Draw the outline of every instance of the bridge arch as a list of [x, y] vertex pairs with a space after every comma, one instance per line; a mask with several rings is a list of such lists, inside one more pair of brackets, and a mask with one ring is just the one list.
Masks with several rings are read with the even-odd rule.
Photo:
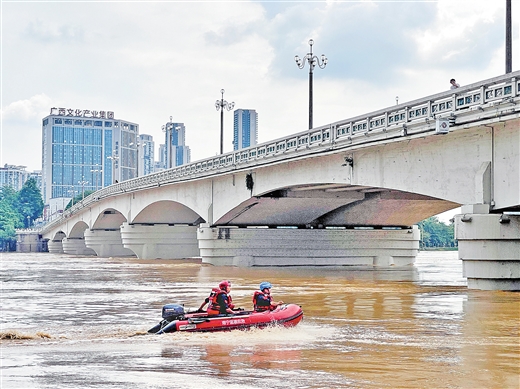
[[321, 183], [303, 184], [274, 188], [243, 201], [231, 209], [217, 221], [214, 225], [259, 226], [283, 226], [314, 227], [332, 226], [337, 227], [372, 226], [396, 226], [407, 227], [433, 215], [458, 207], [460, 204], [449, 201], [428, 196], [385, 188], [370, 187], [335, 183], [331, 182], [321, 182]]
[[63, 249], [62, 242], [65, 237], [66, 239], [66, 234], [63, 230], [58, 230], [53, 234], [51, 239], [47, 242], [47, 246], [50, 253], [56, 254], [63, 253]]
[[87, 223], [83, 221], [78, 221], [73, 227], [69, 233], [68, 238], [69, 239], [75, 239], [84, 238], [84, 233], [89, 227]]
[[66, 237], [66, 236], [65, 232], [61, 231], [62, 230], [56, 232], [51, 240], [52, 241], [60, 241], [64, 238]]
[[100, 213], [92, 225], [91, 229], [96, 230], [118, 230], [123, 223], [127, 221], [126, 217], [119, 211], [113, 208], [107, 208]]
[[80, 220], [75, 223], [69, 233], [67, 237], [63, 238], [61, 242], [61, 246], [64, 253], [75, 255], [96, 255], [95, 251], [85, 245], [85, 234], [89, 232], [89, 225], [84, 221]]
[[134, 224], [178, 224], [197, 225], [206, 221], [196, 212], [187, 206], [179, 202], [170, 200], [161, 200], [152, 203], [146, 206], [141, 211], [140, 210], [130, 223]]

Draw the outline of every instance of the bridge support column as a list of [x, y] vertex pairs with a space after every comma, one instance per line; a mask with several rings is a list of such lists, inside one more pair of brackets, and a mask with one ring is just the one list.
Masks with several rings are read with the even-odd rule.
[[120, 257], [135, 256], [135, 253], [129, 249], [125, 248], [122, 243], [121, 234], [120, 230], [85, 230], [84, 234], [86, 246], [94, 250], [99, 257]]
[[122, 242], [124, 247], [131, 250], [141, 259], [179, 259], [195, 257], [199, 257], [199, 252], [197, 238], [197, 226], [157, 224], [152, 225], [123, 223], [121, 227], [121, 234]]
[[222, 266], [325, 266], [403, 266], [412, 265], [419, 250], [420, 233], [416, 225], [410, 230], [352, 229], [298, 229], [232, 228], [216, 227], [212, 228], [207, 225], [201, 225], [197, 232], [202, 262]]
[[[455, 216], [455, 237], [458, 241], [459, 251], [459, 257], [463, 262], [463, 276], [467, 278], [468, 288], [472, 289], [493, 290], [520, 290], [520, 216], [516, 215], [465, 213]], [[468, 210], [467, 206], [463, 206], [462, 211]]]
[[62, 241], [61, 239], [57, 240], [52, 240], [48, 241], [48, 252], [51, 253], [56, 254], [60, 254], [64, 253]]
[[62, 241], [63, 248], [63, 252], [67, 254], [76, 255], [96, 255], [95, 251], [85, 246], [85, 238], [64, 238]]

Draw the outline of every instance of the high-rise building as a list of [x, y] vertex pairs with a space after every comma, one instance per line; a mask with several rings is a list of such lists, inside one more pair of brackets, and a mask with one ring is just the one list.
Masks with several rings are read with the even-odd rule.
[[185, 128], [184, 123], [174, 123], [170, 121], [163, 127], [165, 131], [166, 168], [170, 168], [190, 163], [191, 159], [191, 155], [190, 148], [185, 145]]
[[142, 134], [138, 136], [140, 140], [139, 145], [139, 168], [138, 175], [141, 176], [147, 175], [154, 172], [154, 153], [155, 143], [151, 135]]
[[154, 172], [157, 172], [165, 170], [164, 165], [159, 161], [155, 161], [154, 164]]
[[0, 167], [0, 190], [5, 186], [10, 187], [16, 191], [20, 191], [22, 188], [24, 183], [27, 181], [29, 174], [26, 170], [26, 166], [21, 166], [11, 165], [5, 164], [4, 167]]
[[27, 180], [34, 179], [37, 187], [41, 192], [42, 188], [42, 176], [41, 171], [28, 172], [25, 170], [27, 166], [18, 166], [5, 164], [4, 167], [0, 167], [0, 191], [5, 186], [10, 187], [16, 191], [20, 191], [23, 187]]
[[255, 110], [245, 109], [238, 109], [234, 111], [234, 125], [233, 148], [235, 150], [257, 145], [258, 141], [258, 116]]
[[159, 147], [159, 159], [156, 163], [155, 167], [155, 171], [160, 171], [166, 169], [166, 158], [167, 160], [166, 151], [166, 145], [164, 144], [160, 144]]
[[135, 146], [139, 135], [139, 125], [127, 121], [114, 118], [114, 113], [110, 111], [98, 111], [58, 108], [51, 108], [50, 115], [42, 119], [42, 175], [44, 204], [49, 208], [47, 214], [62, 211], [71, 198], [78, 194], [88, 190], [95, 190], [114, 183], [137, 177], [137, 170], [138, 150]]

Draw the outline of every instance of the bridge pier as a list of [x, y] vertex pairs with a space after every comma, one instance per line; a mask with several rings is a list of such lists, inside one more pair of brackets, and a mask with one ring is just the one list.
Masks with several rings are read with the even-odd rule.
[[58, 254], [62, 254], [64, 253], [62, 240], [67, 236], [61, 231], [57, 233], [56, 233], [54, 237], [48, 241], [47, 246], [47, 248], [49, 253]]
[[71, 255], [96, 255], [96, 252], [86, 246], [84, 238], [65, 238], [62, 240], [63, 252]]
[[122, 243], [121, 234], [120, 230], [90, 230], [86, 229], [84, 233], [86, 246], [94, 250], [99, 257], [116, 257], [135, 256], [135, 253], [129, 249], [125, 248]]
[[55, 239], [57, 240], [52, 240], [48, 241], [48, 251], [49, 253], [58, 254], [63, 254], [64, 252], [63, 248], [62, 239]]
[[125, 222], [121, 226], [121, 237], [123, 246], [136, 254], [139, 259], [179, 259], [195, 257], [199, 257], [199, 252], [197, 238], [197, 227], [188, 225], [148, 224], [130, 224]]
[[304, 229], [278, 228], [242, 228], [212, 227], [202, 224], [197, 231], [202, 262], [220, 266], [239, 266], [243, 267], [260, 266], [404, 266], [413, 264], [419, 249], [420, 232], [416, 225], [411, 229]]
[[[520, 290], [520, 215], [464, 213], [455, 217], [455, 237], [458, 241], [459, 251], [459, 257], [463, 262], [463, 276], [467, 278], [468, 288], [472, 289], [493, 290]], [[461, 210], [465, 212], [465, 205]]]

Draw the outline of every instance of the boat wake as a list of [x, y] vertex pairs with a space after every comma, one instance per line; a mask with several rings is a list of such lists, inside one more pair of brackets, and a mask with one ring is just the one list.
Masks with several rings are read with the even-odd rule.
[[44, 339], [48, 339], [53, 338], [49, 334], [42, 332], [38, 332], [34, 334], [27, 334], [21, 333], [17, 331], [3, 331], [5, 332], [0, 332], [0, 340], [23, 340]]
[[176, 332], [168, 333], [158, 336], [151, 334], [143, 327], [128, 328], [123, 326], [98, 327], [94, 328], [89, 326], [81, 327], [74, 327], [72, 331], [59, 331], [55, 333], [48, 331], [23, 332], [18, 330], [6, 330], [0, 333], [0, 340], [7, 344], [11, 341], [23, 341], [29, 344], [33, 341], [44, 340], [59, 344], [63, 342], [67, 343], [105, 341], [113, 340], [118, 342], [131, 339], [138, 339], [156, 344], [173, 343], [191, 344], [195, 346], [208, 344], [237, 345], [247, 344], [252, 346], [264, 344], [294, 346], [325, 342], [329, 339], [334, 338], [336, 330], [332, 327], [311, 321], [303, 321], [296, 327], [286, 327], [282, 325], [269, 325], [263, 328], [252, 328], [232, 331], [232, 337], [229, 331], [211, 332]]
[[165, 334], [169, 342], [179, 342], [184, 344], [188, 343], [192, 345], [218, 344], [227, 345], [263, 345], [267, 344], [276, 345], [308, 345], [314, 342], [320, 342], [329, 338], [334, 337], [334, 328], [330, 328], [324, 329], [324, 326], [310, 323], [301, 323], [297, 326], [293, 327], [286, 327], [279, 325], [275, 325], [262, 328], [252, 328], [245, 330], [233, 331], [231, 337], [229, 333], [221, 332], [177, 332]]

